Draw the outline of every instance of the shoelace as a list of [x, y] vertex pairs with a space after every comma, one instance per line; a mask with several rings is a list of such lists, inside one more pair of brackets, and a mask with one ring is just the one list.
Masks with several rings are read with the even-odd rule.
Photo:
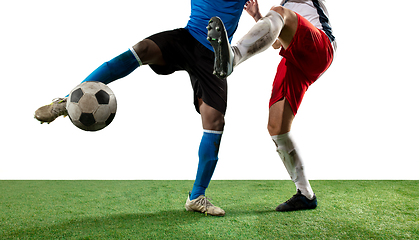
[[208, 207], [213, 206], [214, 206], [210, 201], [211, 199], [212, 201], [212, 199], [205, 197], [202, 198], [196, 202], [198, 203], [204, 206], [205, 206], [205, 211], [207, 211]]
[[66, 110], [64, 106], [64, 109], [62, 109], [58, 108], [52, 104], [59, 104], [64, 102], [68, 99], [66, 98], [55, 98], [54, 100], [53, 98], [51, 105], [53, 105], [52, 109], [50, 110], [52, 111], [56, 114], [61, 115], [65, 115], [67, 110]]
[[62, 103], [60, 102], [66, 101], [67, 98], [55, 98], [53, 99], [51, 104], [58, 103]]
[[212, 201], [212, 199], [205, 197], [204, 197], [198, 201], [200, 203], [205, 206], [205, 216], [209, 215], [208, 214], [208, 207], [214, 206], [210, 201], [211, 199]]

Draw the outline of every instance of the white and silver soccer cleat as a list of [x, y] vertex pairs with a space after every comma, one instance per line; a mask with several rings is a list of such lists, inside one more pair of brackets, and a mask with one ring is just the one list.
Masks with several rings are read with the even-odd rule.
[[66, 108], [67, 98], [56, 98], [58, 99], [54, 99], [52, 103], [39, 108], [35, 111], [35, 115], [34, 116], [37, 120], [41, 122], [41, 124], [45, 122], [49, 124], [50, 122], [54, 121], [57, 117], [62, 116], [67, 116], [67, 110]]
[[208, 214], [214, 216], [224, 216], [226, 212], [222, 209], [213, 205], [209, 200], [208, 198], [203, 195], [202, 195], [197, 198], [193, 200], [190, 200], [190, 195], [188, 195], [187, 202], [186, 200], [185, 207], [187, 211], [194, 211], [203, 213]]

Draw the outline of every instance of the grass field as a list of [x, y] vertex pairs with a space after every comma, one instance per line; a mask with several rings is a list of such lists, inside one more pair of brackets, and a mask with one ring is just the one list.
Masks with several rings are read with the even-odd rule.
[[206, 195], [214, 198], [212, 202], [226, 210], [226, 217], [213, 217], [184, 210], [184, 204], [193, 181], [0, 181], [0, 239], [419, 239], [419, 181], [312, 181], [312, 186], [318, 198], [319, 206], [314, 210], [284, 213], [274, 212], [275, 207], [293, 195], [295, 191], [292, 181], [212, 181]]

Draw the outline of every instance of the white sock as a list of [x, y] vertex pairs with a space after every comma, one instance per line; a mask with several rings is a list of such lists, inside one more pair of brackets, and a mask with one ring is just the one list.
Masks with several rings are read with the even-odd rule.
[[303, 163], [299, 157], [293, 142], [288, 133], [284, 133], [286, 134], [272, 136], [272, 138], [275, 143], [277, 147], [277, 151], [285, 166], [291, 178], [295, 184], [297, 189], [301, 191], [301, 193], [309, 199], [313, 199], [314, 193], [311, 187], [309, 182], [306, 177], [304, 171]]
[[281, 15], [275, 11], [270, 10], [266, 16], [262, 18], [253, 26], [249, 32], [238, 41], [236, 46], [233, 46], [233, 52], [235, 53], [234, 66], [236, 66], [247, 59], [259, 53], [264, 51], [270, 47], [275, 41], [278, 37], [280, 32], [284, 25], [284, 21]]

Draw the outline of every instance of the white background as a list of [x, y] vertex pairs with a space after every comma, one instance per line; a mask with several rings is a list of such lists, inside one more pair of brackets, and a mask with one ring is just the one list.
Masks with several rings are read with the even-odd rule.
[[[186, 26], [190, 11], [190, 1], [131, 1], [127, 0], [111, 1], [51, 1], [1, 1], [0, 6], [1, 36], [0, 41], [1, 99], [0, 124], [1, 134], [0, 157], [0, 179], [194, 179], [198, 162], [197, 152], [202, 134], [200, 116], [195, 112], [189, 78], [186, 72], [178, 72], [169, 76], [159, 76], [153, 73], [148, 66], [141, 67], [127, 77], [109, 85], [117, 96], [118, 112], [111, 125], [99, 132], [85, 132], [73, 126], [68, 118], [60, 118], [49, 125], [42, 125], [33, 118], [34, 111], [40, 106], [50, 103], [53, 98], [64, 96], [98, 66], [123, 52], [140, 40], [154, 33]], [[418, 179], [419, 158], [417, 153], [419, 122], [417, 91], [419, 86], [417, 57], [419, 53], [417, 37], [416, 16], [419, 4], [415, 1], [366, 0], [356, 4], [346, 1], [327, 1], [334, 33], [338, 41], [338, 52], [330, 69], [309, 89], [293, 124], [292, 133], [306, 165], [307, 176], [312, 179]], [[266, 128], [271, 85], [279, 59], [278, 50], [270, 49], [240, 65], [229, 79], [229, 98], [225, 129], [219, 154], [220, 158], [213, 179], [289, 179]], [[239, 40], [255, 23], [244, 11], [233, 43]], [[277, 1], [260, 0], [261, 13], [265, 14]]]

